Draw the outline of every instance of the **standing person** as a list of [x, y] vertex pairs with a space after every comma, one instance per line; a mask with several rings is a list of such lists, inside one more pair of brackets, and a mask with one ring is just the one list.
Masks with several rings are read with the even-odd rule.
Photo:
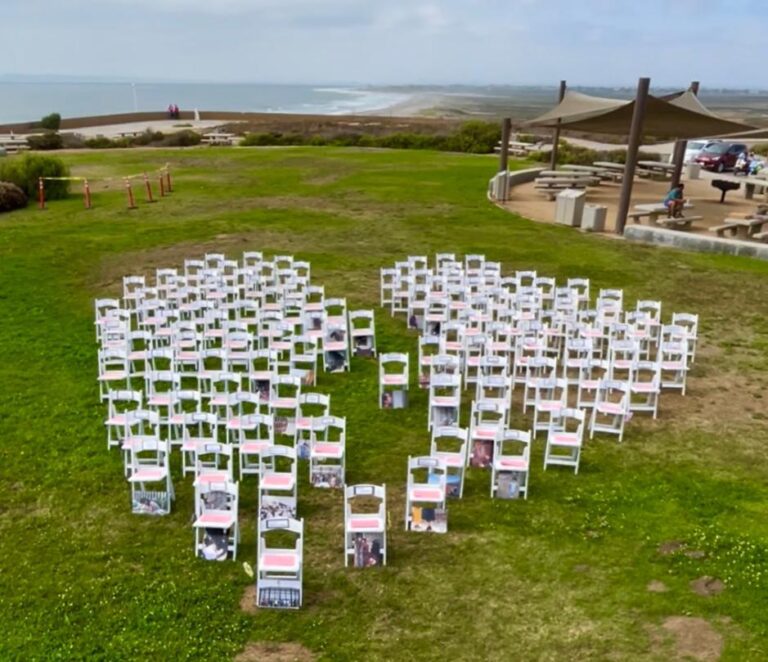
[[682, 215], [682, 212], [685, 202], [683, 195], [684, 191], [684, 183], [680, 183], [670, 190], [664, 200], [663, 203], [667, 210], [668, 214], [668, 218], [678, 217]]
[[174, 116], [174, 106], [173, 104], [169, 104], [167, 111], [168, 113], [168, 118], [173, 120]]
[[174, 104], [174, 119], [180, 119], [180, 111], [178, 105]]

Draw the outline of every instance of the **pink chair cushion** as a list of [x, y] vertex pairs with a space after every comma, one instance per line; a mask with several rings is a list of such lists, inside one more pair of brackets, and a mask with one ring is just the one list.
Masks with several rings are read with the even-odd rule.
[[298, 567], [298, 555], [294, 552], [266, 552], [259, 558], [259, 565], [260, 569], [291, 569]]
[[578, 434], [572, 433], [561, 432], [553, 434], [550, 438], [550, 441], [555, 444], [559, 445], [576, 446], [580, 445]]
[[349, 522], [349, 528], [355, 530], [363, 529], [376, 530], [383, 528], [381, 520], [375, 517], [369, 518], [353, 518]]
[[422, 487], [412, 488], [410, 495], [410, 499], [414, 501], [432, 501], [436, 502], [444, 500], [444, 491], [438, 488]]
[[294, 480], [292, 474], [278, 473], [268, 473], [261, 479], [261, 486], [264, 487], [290, 488], [293, 484]]
[[227, 528], [234, 523], [234, 518], [233, 513], [227, 512], [209, 511], [201, 514], [196, 520], [195, 525], [200, 526], [226, 526]]

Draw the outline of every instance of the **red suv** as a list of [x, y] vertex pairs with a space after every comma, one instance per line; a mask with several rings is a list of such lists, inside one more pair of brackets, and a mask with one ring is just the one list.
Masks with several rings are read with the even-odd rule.
[[694, 161], [706, 169], [713, 170], [720, 173], [728, 169], [733, 169], [740, 154], [747, 150], [746, 144], [721, 142], [713, 142], [708, 144], [703, 148]]

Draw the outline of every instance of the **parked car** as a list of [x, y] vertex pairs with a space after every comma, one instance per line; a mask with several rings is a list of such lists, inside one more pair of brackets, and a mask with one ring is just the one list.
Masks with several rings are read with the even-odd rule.
[[696, 163], [700, 164], [703, 168], [720, 172], [733, 168], [740, 154], [747, 150], [747, 145], [739, 143], [715, 142], [706, 145], [695, 159]]
[[[714, 141], [688, 141], [686, 147], [683, 164], [688, 164], [694, 162], [696, 158], [704, 147]], [[669, 162], [674, 163], [674, 151], [669, 157]]]

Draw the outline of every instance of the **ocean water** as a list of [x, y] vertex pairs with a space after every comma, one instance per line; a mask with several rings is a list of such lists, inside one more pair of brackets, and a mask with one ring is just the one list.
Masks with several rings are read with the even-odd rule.
[[235, 84], [132, 83], [9, 82], [0, 81], [0, 123], [20, 122], [38, 119], [52, 112], [58, 112], [64, 118], [141, 111], [165, 111], [169, 104], [177, 104], [181, 110], [208, 110], [321, 114], [333, 115], [382, 110], [408, 98], [407, 93], [369, 90], [362, 88], [340, 88], [303, 85]]

